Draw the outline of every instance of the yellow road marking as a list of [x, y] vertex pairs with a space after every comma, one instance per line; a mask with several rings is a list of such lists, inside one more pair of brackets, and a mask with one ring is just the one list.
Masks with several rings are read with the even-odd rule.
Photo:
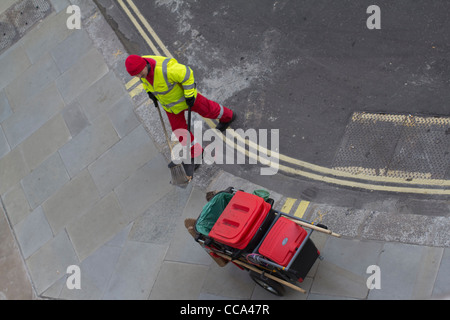
[[[413, 179], [411, 182], [404, 179], [392, 177], [374, 176], [360, 174], [356, 175], [348, 172], [323, 167], [300, 160], [289, 157], [267, 149], [251, 141], [244, 139], [234, 131], [230, 130], [229, 133], [235, 138], [264, 154], [266, 154], [272, 157], [278, 157], [279, 160], [320, 173], [331, 175], [336, 177], [349, 178], [368, 181], [393, 183], [411, 185], [423, 185], [445, 187], [450, 185], [450, 180], [424, 179]], [[214, 127], [214, 123], [209, 119], [204, 119], [210, 127]]]
[[[450, 195], [450, 189], [433, 189], [410, 187], [401, 187], [380, 185], [368, 184], [366, 183], [342, 180], [318, 174], [308, 172], [292, 168], [279, 164], [278, 169], [291, 174], [302, 176], [309, 179], [346, 187], [357, 188], [372, 191], [383, 191], [399, 193], [429, 194], [442, 195]], [[217, 136], [222, 139], [225, 143], [251, 158], [261, 162], [258, 155], [251, 153], [240, 145], [236, 145], [221, 134]]]
[[[450, 186], [450, 180], [415, 179], [412, 181], [407, 181], [398, 178], [362, 175], [355, 175], [350, 173], [323, 167], [277, 153], [262, 147], [250, 141], [244, 139], [231, 130], [231, 134], [237, 139], [243, 141], [248, 145], [272, 157], [278, 156], [279, 160], [316, 172], [319, 174], [312, 173], [302, 170], [289, 167], [282, 165], [278, 165], [279, 170], [314, 180], [337, 185], [374, 191], [384, 191], [400, 193], [430, 194], [443, 195], [450, 195], [450, 190], [414, 187], [416, 185], [422, 185], [438, 187], [446, 187]], [[157, 55], [162, 55], [139, 24], [130, 11], [125, 5], [122, 0], [118, 0], [118, 2], [140, 34], [152, 50]], [[173, 57], [151, 27], [146, 19], [139, 11], [132, 0], [127, 0], [127, 2], [147, 29], [154, 37], [167, 56]], [[253, 153], [249, 153], [246, 149], [234, 144], [222, 135], [219, 135], [221, 139], [234, 148], [252, 158], [260, 162], [259, 156]], [[337, 178], [348, 178], [369, 181], [408, 185], [412, 187], [375, 185], [362, 182], [357, 182], [339, 179]], [[204, 119], [211, 129], [215, 127], [214, 122], [209, 119]], [[325, 173], [334, 177], [323, 176]], [[268, 162], [263, 160], [265, 165]]]
[[283, 206], [281, 210], [284, 213], [289, 213], [291, 210], [296, 200], [296, 199], [291, 198], [287, 198], [284, 205]]
[[134, 17], [130, 11], [126, 6], [123, 1], [124, 0], [118, 0], [118, 2], [133, 24], [149, 46], [150, 46], [151, 50], [157, 55], [161, 55], [156, 47], [150, 39]]
[[144, 90], [144, 89], [142, 84], [139, 84], [138, 86], [129, 92], [129, 94], [132, 98], [133, 97], [137, 95]]
[[127, 90], [134, 86], [136, 83], [140, 81], [139, 78], [135, 77], [133, 77], [125, 86], [125, 87]]
[[[134, 77], [127, 83], [126, 83], [125, 87], [129, 92], [130, 97], [132, 97], [132, 98], [137, 95], [144, 90], [143, 86], [139, 79], [140, 78]], [[135, 87], [133, 87], [137, 84], [139, 84]], [[134, 88], [131, 90], [129, 89]]]
[[295, 212], [294, 216], [299, 217], [297, 218], [302, 218], [308, 207], [310, 203], [309, 201], [302, 200], [299, 205], [296, 211]]
[[173, 57], [166, 47], [154, 31], [153, 29], [145, 18], [141, 13], [132, 0], [127, 0], [127, 2], [145, 27], [156, 42], [164, 52], [167, 57], [173, 58]]

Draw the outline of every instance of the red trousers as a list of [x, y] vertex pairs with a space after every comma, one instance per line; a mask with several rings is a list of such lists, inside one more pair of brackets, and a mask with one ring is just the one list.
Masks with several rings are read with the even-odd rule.
[[[232, 120], [233, 111], [213, 101], [206, 98], [199, 93], [198, 93], [193, 106], [191, 107], [191, 111], [195, 112], [201, 115], [202, 117], [210, 119], [219, 119], [219, 122], [228, 122]], [[188, 110], [186, 109], [177, 114], [166, 112], [173, 131], [182, 145], [185, 147], [188, 127], [185, 116], [185, 114]], [[194, 140], [193, 134], [191, 132], [191, 157], [194, 158], [201, 155], [203, 151], [202, 146]], [[194, 125], [191, 122], [191, 131]], [[183, 130], [177, 130], [179, 129], [185, 129]]]

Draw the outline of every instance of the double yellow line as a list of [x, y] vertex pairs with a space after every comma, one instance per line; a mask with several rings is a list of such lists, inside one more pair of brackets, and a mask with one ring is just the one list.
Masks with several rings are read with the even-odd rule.
[[[320, 166], [300, 160], [278, 153], [266, 149], [250, 141], [246, 140], [237, 134], [233, 130], [229, 130], [233, 138], [243, 142], [250, 147], [258, 151], [258, 153], [252, 152], [236, 144], [222, 135], [219, 136], [224, 142], [253, 159], [262, 162], [258, 154], [266, 154], [277, 158], [288, 165], [278, 164], [278, 169], [289, 174], [306, 178], [312, 180], [326, 183], [334, 185], [373, 191], [380, 191], [400, 193], [440, 195], [450, 195], [450, 180], [422, 179], [416, 179], [409, 181], [400, 178], [390, 177], [373, 176], [362, 174], [357, 175], [350, 173]], [[125, 0], [117, 0], [118, 3], [142, 37], [151, 49], [155, 55], [163, 55], [169, 57], [173, 57], [151, 26], [132, 0]], [[129, 93], [132, 97], [140, 93], [143, 89], [138, 78], [132, 78], [125, 86]], [[204, 119], [210, 128], [214, 128], [215, 124], [211, 119]]]
[[[160, 47], [163, 51], [165, 56], [172, 57], [172, 56], [155, 32], [148, 22], [134, 3], [133, 1], [127, 0], [128, 5], [134, 13], [136, 15], [137, 19], [135, 17], [123, 0], [117, 0], [123, 11], [124, 11], [140, 34], [149, 46], [155, 55], [162, 55], [161, 53], [141, 26], [138, 20], [140, 21], [150, 35]], [[143, 91], [143, 87], [138, 78], [134, 76], [125, 86], [129, 93], [132, 98], [138, 94]]]

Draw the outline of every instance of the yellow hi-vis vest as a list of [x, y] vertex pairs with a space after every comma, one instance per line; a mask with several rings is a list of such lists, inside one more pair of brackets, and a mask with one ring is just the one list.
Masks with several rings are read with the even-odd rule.
[[197, 91], [192, 69], [190, 67], [180, 64], [174, 58], [170, 58], [159, 56], [147, 55], [142, 58], [149, 58], [156, 61], [156, 65], [154, 69], [154, 76], [153, 85], [150, 84], [147, 79], [141, 78], [145, 91], [153, 93], [166, 111], [176, 114], [188, 108], [185, 99], [192, 97], [197, 97]]

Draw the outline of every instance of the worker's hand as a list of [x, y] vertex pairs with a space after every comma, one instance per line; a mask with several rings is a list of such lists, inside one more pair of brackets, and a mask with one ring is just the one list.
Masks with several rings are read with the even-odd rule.
[[186, 98], [186, 102], [189, 107], [192, 107], [194, 105], [195, 101], [195, 97], [189, 97], [191, 98]]

